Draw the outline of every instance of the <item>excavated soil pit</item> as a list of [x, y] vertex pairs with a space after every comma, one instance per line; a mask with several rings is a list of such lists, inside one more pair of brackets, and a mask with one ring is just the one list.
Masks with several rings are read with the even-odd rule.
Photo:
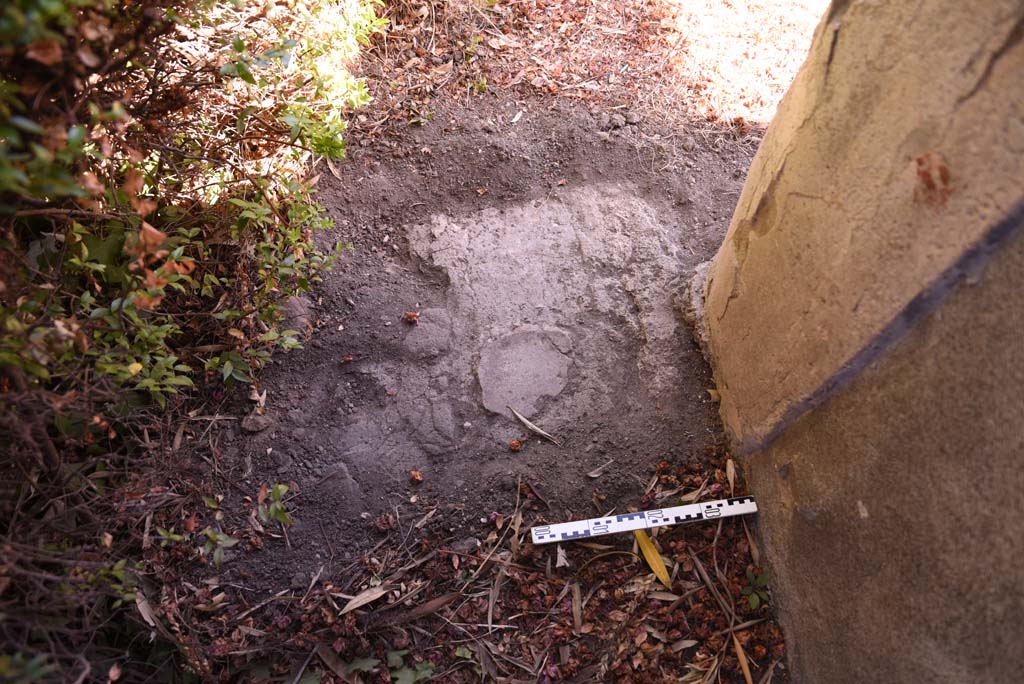
[[[642, 124], [604, 135], [596, 130], [599, 113], [498, 100], [486, 111], [452, 112], [448, 123], [409, 133], [395, 148], [357, 150], [321, 180], [321, 200], [338, 222], [337, 234], [324, 237], [354, 242], [307, 304], [294, 307], [295, 322], [313, 327], [305, 349], [277, 357], [262, 379], [269, 417], [252, 434], [234, 426], [216, 435], [238, 491], [255, 491], [260, 483], [293, 482], [299, 494], [290, 501], [296, 522], [282, 538], [224, 568], [256, 592], [303, 585], [318, 571], [329, 575], [380, 539], [372, 523], [390, 512], [410, 539], [426, 533], [469, 548], [484, 534], [489, 513], [512, 509], [519, 478], [547, 502], [541, 514], [551, 522], [586, 517], [639, 500], [655, 465], [663, 459], [684, 460], [720, 440], [706, 367], [676, 311], [675, 298], [696, 265], [710, 257], [724, 234], [751, 152], [722, 135], [685, 140], [685, 155], [666, 160], [656, 134]], [[509, 406], [560, 440], [559, 447], [532, 434], [512, 416]], [[409, 524], [436, 508], [435, 514], [417, 529]], [[410, 483], [410, 470], [422, 472], [422, 484]], [[611, 461], [598, 478], [587, 473]], [[509, 450], [513, 439], [524, 442], [520, 452]], [[406, 312], [419, 312], [415, 324], [406, 320]]]

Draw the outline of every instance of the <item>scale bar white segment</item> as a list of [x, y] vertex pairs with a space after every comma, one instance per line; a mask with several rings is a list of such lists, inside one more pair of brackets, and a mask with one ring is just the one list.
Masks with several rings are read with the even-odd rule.
[[675, 507], [615, 515], [604, 517], [530, 528], [533, 544], [543, 544], [555, 542], [568, 541], [631, 531], [741, 515], [756, 513], [758, 509], [753, 497], [749, 495], [720, 500], [698, 503]]

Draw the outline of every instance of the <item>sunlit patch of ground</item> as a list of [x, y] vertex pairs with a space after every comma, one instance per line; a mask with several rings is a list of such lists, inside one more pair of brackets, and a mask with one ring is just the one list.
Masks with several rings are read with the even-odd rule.
[[660, 25], [668, 42], [666, 84], [658, 94], [663, 104], [672, 102], [710, 120], [732, 121], [738, 117], [754, 125], [768, 125], [778, 104], [805, 59], [815, 27], [829, 5], [828, 0], [656, 0], [665, 14]]
[[[817, 23], [829, 4], [826, 0], [453, 0], [389, 0], [383, 10], [391, 24], [386, 36], [369, 51], [363, 65], [375, 103], [353, 123], [360, 133], [377, 139], [395, 126], [428, 123], [438, 100], [455, 99], [466, 105], [487, 94], [556, 97], [585, 102], [595, 111], [629, 113], [658, 124], [670, 139], [676, 134], [717, 139], [724, 135], [741, 141], [765, 127], [806, 56]], [[672, 145], [663, 132], [658, 143]]]

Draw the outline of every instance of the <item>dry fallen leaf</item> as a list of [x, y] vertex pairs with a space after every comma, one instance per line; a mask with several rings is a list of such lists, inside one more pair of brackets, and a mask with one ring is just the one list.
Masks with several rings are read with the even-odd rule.
[[80, 186], [88, 192], [91, 197], [98, 197], [103, 195], [106, 189], [104, 185], [93, 172], [86, 171], [79, 175], [78, 180]]
[[127, 195], [132, 196], [136, 195], [143, 189], [144, 183], [144, 177], [141, 171], [135, 168], [129, 168], [125, 173], [125, 179], [122, 185], [122, 189]]
[[139, 612], [144, 621], [151, 627], [156, 627], [156, 623], [155, 616], [151, 607], [146, 598], [137, 592], [136, 595], [136, 605]]
[[653, 542], [644, 530], [633, 530], [642, 554], [656, 576], [665, 587], [671, 587], [671, 580], [667, 569], [662, 559]]
[[378, 586], [369, 588], [361, 592], [350, 600], [340, 612], [341, 616], [379, 599], [388, 593], [392, 587], [385, 585]]
[[144, 253], [150, 253], [156, 251], [168, 238], [167, 234], [157, 229], [147, 222], [143, 221], [142, 226], [139, 232], [139, 245]]
[[410, 479], [411, 484], [418, 484], [423, 482], [424, 478], [423, 474], [419, 471], [414, 469], [409, 471]]
[[685, 649], [698, 645], [698, 641], [690, 639], [682, 639], [672, 643], [670, 647], [673, 652], [676, 653]]
[[556, 568], [565, 567], [569, 567], [570, 564], [565, 551], [559, 543], [556, 549], [556, 562], [555, 564]]
[[29, 44], [25, 54], [28, 58], [41, 63], [47, 66], [52, 66], [61, 62], [63, 58], [61, 44], [55, 39], [36, 40]]
[[257, 407], [261, 408], [265, 407], [267, 395], [267, 391], [265, 388], [261, 393], [255, 385], [251, 385], [250, 390], [249, 399], [257, 403]]
[[137, 198], [132, 198], [130, 201], [137, 214], [144, 217], [150, 214], [158, 208], [158, 203], [152, 200], [141, 200]]
[[362, 681], [359, 677], [358, 673], [349, 674], [347, 665], [325, 644], [319, 644], [316, 648], [316, 653], [322, 661], [341, 681], [347, 684], [354, 684]]
[[101, 62], [100, 58], [87, 46], [84, 45], [76, 51], [76, 55], [81, 62], [90, 68], [95, 68], [99, 66]]
[[613, 463], [614, 463], [614, 459], [612, 459], [595, 469], [587, 473], [587, 476], [593, 479], [600, 477], [603, 473], [604, 469]]

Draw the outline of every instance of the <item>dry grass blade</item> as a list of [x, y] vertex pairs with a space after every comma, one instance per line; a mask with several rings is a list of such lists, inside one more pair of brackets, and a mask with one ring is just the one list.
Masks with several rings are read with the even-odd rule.
[[419, 520], [413, 525], [417, 529], [422, 529], [437, 512], [437, 507], [435, 507], [426, 514]]
[[645, 559], [655, 575], [667, 589], [671, 587], [671, 580], [668, 571], [660, 554], [654, 545], [648, 534], [643, 530], [633, 530], [640, 549]]
[[517, 510], [512, 517], [509, 526], [512, 532], [510, 539], [510, 547], [513, 557], [518, 557], [521, 543], [520, 538], [520, 532], [522, 525], [523, 519], [521, 511]]
[[760, 551], [745, 520], [743, 520], [743, 526], [746, 537], [748, 541], [751, 557], [755, 565], [760, 566], [761, 558]]
[[437, 551], [431, 551], [419, 558], [414, 560], [403, 566], [387, 577], [385, 584], [393, 584], [398, 583], [407, 572], [420, 566], [427, 562], [437, 555]]
[[636, 554], [630, 551], [618, 550], [614, 550], [597, 554], [586, 561], [579, 569], [576, 573], [577, 576], [589, 565], [593, 562], [602, 558], [615, 555], [627, 555], [639, 559], [640, 557]]
[[745, 653], [735, 633], [732, 636], [732, 640], [739, 664], [743, 673], [746, 684], [753, 684], [752, 677]]
[[315, 652], [327, 668], [337, 676], [340, 680], [346, 684], [362, 684], [357, 674], [350, 675], [347, 671], [347, 665], [325, 644], [319, 644], [316, 648]]
[[680, 497], [680, 502], [684, 504], [691, 503], [697, 501], [705, 491], [709, 480], [705, 479], [699, 488]]
[[483, 673], [493, 681], [499, 681], [501, 675], [496, 662], [484, 645], [479, 642], [476, 642], [469, 647], [476, 653]]
[[693, 552], [689, 552], [694, 563], [694, 566], [705, 585], [711, 593], [721, 609], [727, 616], [732, 614], [728, 604], [724, 599], [708, 574], [703, 564]]
[[572, 608], [574, 631], [577, 635], [581, 632], [582, 626], [582, 598], [580, 588], [578, 582], [572, 582]]
[[500, 595], [501, 587], [504, 581], [506, 573], [503, 567], [498, 571], [490, 591], [487, 614], [487, 620], [488, 630], [493, 629], [493, 618], [495, 606]]
[[534, 424], [527, 419], [510, 406], [506, 406], [514, 415], [526, 428], [547, 440], [558, 446], [562, 445], [557, 439]]
[[[413, 621], [432, 614], [436, 612], [458, 599], [462, 594], [455, 592], [451, 592], [434, 598], [409, 610], [402, 614], [391, 617], [385, 617], [380, 620], [380, 624], [391, 625], [396, 625]], [[393, 611], [388, 610], [389, 614]]]
[[770, 684], [774, 676], [775, 669], [781, 660], [773, 659], [767, 670], [760, 679], [759, 684]]
[[239, 621], [258, 610], [287, 594], [289, 590], [286, 589], [279, 592], [273, 596], [267, 599], [244, 611], [240, 614], [234, 617], [232, 621]]
[[[487, 565], [491, 558], [504, 541], [506, 537], [512, 529], [512, 525], [506, 526], [501, 536], [495, 543], [481, 562], [479, 566], [476, 570], [463, 586], [467, 585], [478, 577]], [[517, 487], [517, 493], [515, 507], [513, 517], [521, 513], [520, 505], [521, 501], [520, 494], [520, 488]]]
[[737, 633], [749, 628], [757, 624], [764, 622], [766, 618], [757, 618], [759, 619], [750, 620], [728, 628], [715, 632], [710, 636], [714, 637], [729, 633]]

